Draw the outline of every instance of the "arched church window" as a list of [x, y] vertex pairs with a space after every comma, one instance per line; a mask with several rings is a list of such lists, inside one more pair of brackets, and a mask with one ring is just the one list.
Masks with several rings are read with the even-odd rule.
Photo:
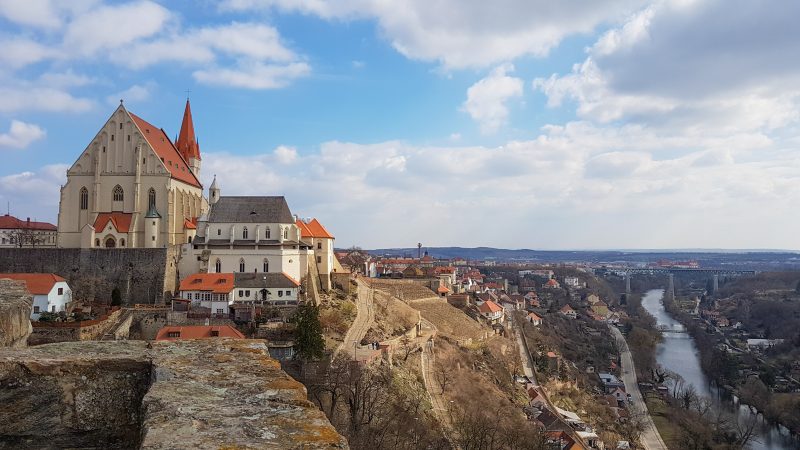
[[120, 185], [116, 185], [113, 190], [113, 201], [117, 202], [118, 201], [123, 201], [124, 199], [124, 192]]
[[88, 208], [88, 190], [84, 187], [82, 187], [80, 191], [79, 198], [80, 209], [83, 210], [87, 210]]
[[221, 263], [220, 259], [216, 259], [215, 264], [215, 272], [217, 273], [221, 273]]
[[156, 193], [154, 189], [155, 188], [150, 188], [148, 192], [148, 209], [155, 207], [156, 201]]
[[288, 227], [284, 229], [284, 239], [288, 239]]
[[271, 233], [270, 228], [267, 227], [266, 230], [265, 234], [265, 238], [268, 239], [271, 237]]
[[245, 270], [245, 262], [243, 258], [239, 260], [239, 272], [244, 272]]
[[120, 245], [121, 247], [125, 247], [125, 239], [123, 238], [121, 239], [120, 240]]
[[96, 238], [95, 241], [95, 247], [100, 247], [100, 242], [99, 238]]
[[242, 239], [246, 240], [247, 238], [248, 240], [248, 228], [245, 226], [242, 231]]
[[263, 262], [263, 272], [269, 272], [269, 263], [267, 259], [265, 258]]

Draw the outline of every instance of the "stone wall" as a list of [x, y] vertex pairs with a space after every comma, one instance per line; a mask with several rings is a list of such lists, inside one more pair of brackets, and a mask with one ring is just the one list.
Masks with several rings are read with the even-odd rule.
[[265, 341], [258, 340], [209, 339], [203, 340], [168, 342], [119, 341], [60, 343], [22, 349], [0, 349], [0, 444], [0, 448], [137, 448], [150, 450], [224, 448], [297, 449], [348, 449], [347, 441], [336, 432], [323, 413], [308, 400], [305, 387], [282, 371], [278, 362], [269, 357]]
[[32, 296], [28, 293], [24, 283], [5, 279], [0, 280], [0, 347], [24, 347], [31, 332], [31, 327], [30, 316], [32, 308]]
[[117, 287], [122, 294], [123, 304], [130, 305], [137, 303], [149, 304], [168, 301], [177, 288], [177, 259], [179, 248], [173, 247], [168, 249], [64, 249], [60, 248], [36, 249], [24, 249], [8, 248], [0, 249], [0, 272], [18, 273], [27, 272], [55, 273], [67, 279], [73, 289], [80, 280], [97, 279], [105, 281], [110, 287], [107, 293], [102, 292], [98, 293], [98, 299], [110, 301], [111, 288]]
[[108, 315], [91, 320], [76, 322], [33, 322], [33, 332], [29, 339], [29, 345], [39, 345], [48, 343], [65, 342], [87, 340], [99, 340], [112, 328], [117, 325], [123, 310], [119, 309], [115, 309]]

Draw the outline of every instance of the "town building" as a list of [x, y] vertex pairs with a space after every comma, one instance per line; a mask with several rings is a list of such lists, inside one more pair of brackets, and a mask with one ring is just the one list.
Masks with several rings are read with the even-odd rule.
[[210, 314], [221, 316], [229, 316], [229, 305], [233, 303], [234, 299], [233, 293], [234, 289], [234, 273], [221, 273], [203, 274], [199, 273], [192, 275], [181, 281], [180, 286], [179, 298], [190, 301], [193, 309], [207, 309]]
[[68, 170], [66, 184], [61, 187], [58, 221], [58, 246], [66, 248], [158, 248], [190, 242], [195, 232], [195, 221], [208, 207], [199, 178], [201, 161], [199, 146], [195, 135], [190, 105], [187, 98], [181, 129], [176, 142], [172, 141], [164, 130], [127, 110], [121, 103]]
[[569, 305], [565, 305], [560, 309], [560, 313], [568, 318], [572, 319], [576, 319], [577, 317], [577, 312]]
[[496, 302], [490, 300], [481, 303], [478, 307], [480, 313], [489, 323], [493, 324], [498, 323], [502, 320], [503, 316], [503, 308], [495, 303]]
[[0, 216], [0, 248], [27, 248], [50, 247], [56, 247], [57, 243], [57, 226], [46, 222], [31, 221], [29, 217], [24, 221], [8, 214]]
[[296, 224], [300, 230], [302, 243], [313, 250], [313, 263], [311, 267], [320, 279], [321, 284], [323, 289], [330, 290], [332, 286], [331, 273], [335, 271], [334, 238], [316, 218], [306, 221], [297, 218]]
[[33, 306], [31, 316], [31, 320], [37, 321], [42, 312], [47, 312], [56, 313], [66, 311], [67, 304], [71, 301], [72, 295], [72, 291], [64, 278], [58, 275], [50, 273], [0, 273], [0, 279], [8, 279], [25, 282], [28, 291], [33, 297]]
[[239, 305], [251, 305], [255, 303], [261, 306], [296, 307], [299, 302], [300, 282], [283, 273], [261, 273], [199, 273], [193, 274], [181, 281], [180, 286], [179, 300], [185, 300], [191, 303], [192, 309], [196, 312], [206, 312], [213, 316], [227, 317]]
[[160, 329], [157, 334], [155, 340], [160, 341], [191, 340], [200, 339], [223, 338], [243, 339], [246, 337], [235, 328], [229, 325], [207, 325], [205, 326], [167, 326]]

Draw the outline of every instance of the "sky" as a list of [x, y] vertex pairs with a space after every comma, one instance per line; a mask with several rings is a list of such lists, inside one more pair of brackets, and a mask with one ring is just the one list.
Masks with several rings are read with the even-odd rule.
[[800, 249], [800, 26], [800, 2], [733, 0], [329, 0], [116, 1], [98, 0], [0, 0], [0, 206], [14, 215], [55, 222], [65, 173], [123, 99], [127, 109], [176, 136], [188, 94], [202, 154], [201, 180], [208, 187], [215, 174], [224, 195], [285, 195], [294, 215], [317, 218], [337, 237], [336, 247], [490, 246], [508, 248], [555, 249], [663, 248]]

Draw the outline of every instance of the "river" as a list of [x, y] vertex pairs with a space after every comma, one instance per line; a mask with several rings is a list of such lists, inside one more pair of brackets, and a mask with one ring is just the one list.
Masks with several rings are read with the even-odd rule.
[[[684, 331], [683, 325], [673, 318], [666, 312], [662, 302], [664, 290], [651, 290], [646, 292], [642, 300], [642, 305], [656, 320], [658, 325], [677, 332], [663, 332], [663, 339], [657, 348], [656, 358], [659, 365], [682, 376], [686, 383], [694, 386], [698, 393], [714, 400], [715, 408], [731, 415], [736, 415], [741, 423], [749, 423], [752, 418], [752, 414], [749, 408], [743, 405], [738, 405], [730, 399], [724, 399], [712, 385], [701, 369], [699, 354], [693, 339]], [[749, 448], [753, 450], [784, 450], [800, 448], [800, 439], [791, 437], [785, 429], [769, 425], [758, 416], [759, 423], [754, 434], [754, 438], [750, 443]]]

